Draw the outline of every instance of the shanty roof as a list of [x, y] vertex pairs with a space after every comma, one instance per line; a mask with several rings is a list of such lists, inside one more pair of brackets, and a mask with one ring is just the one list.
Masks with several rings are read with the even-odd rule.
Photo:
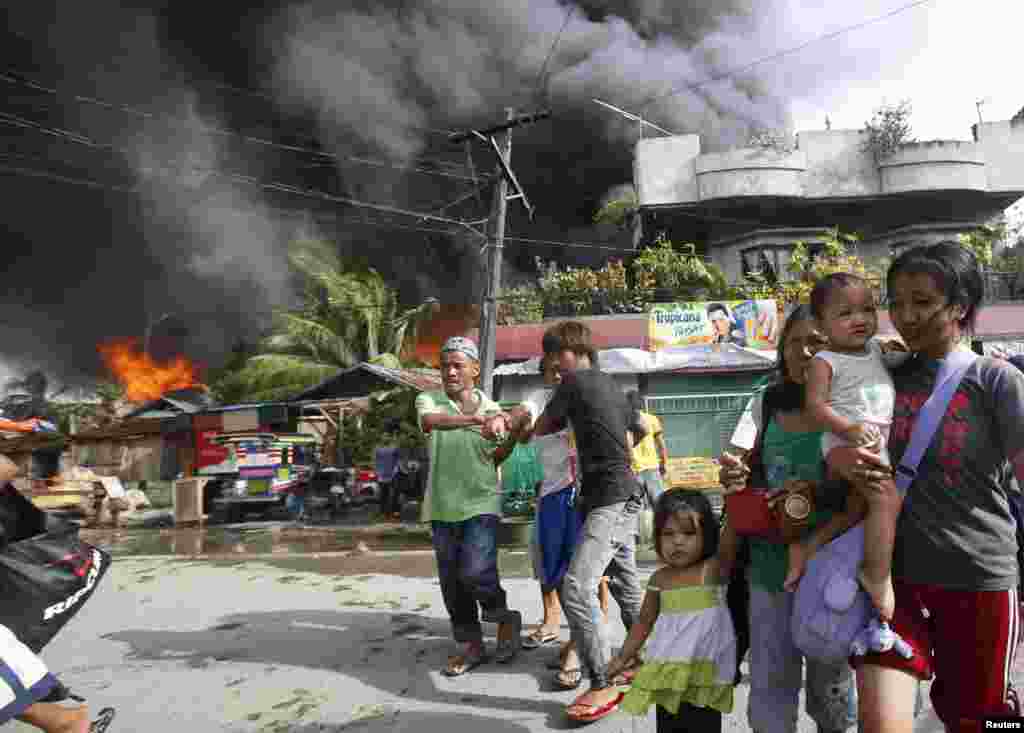
[[199, 412], [211, 406], [212, 400], [208, 393], [204, 390], [196, 388], [186, 388], [169, 392], [158, 399], [150, 401], [126, 414], [123, 419], [141, 418], [152, 419], [161, 419], [175, 416], [179, 414], [191, 414]]
[[439, 372], [432, 369], [397, 369], [364, 362], [353, 367], [340, 371], [331, 377], [295, 396], [292, 401], [334, 399], [360, 397], [394, 386], [405, 386], [421, 391], [440, 390], [442, 385]]

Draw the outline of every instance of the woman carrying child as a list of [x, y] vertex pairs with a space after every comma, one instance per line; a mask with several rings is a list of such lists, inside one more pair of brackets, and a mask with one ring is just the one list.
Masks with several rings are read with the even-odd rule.
[[[914, 655], [907, 660], [892, 652], [868, 655], [856, 664], [863, 731], [909, 733], [913, 727], [914, 693], [918, 680], [934, 679], [930, 693], [934, 709], [948, 731], [981, 731], [983, 717], [1020, 714], [1010, 680], [1020, 623], [1017, 600], [1018, 566], [1016, 527], [1008, 499], [1024, 476], [1024, 375], [1002, 360], [979, 357], [968, 367], [918, 468], [899, 512], [892, 566], [895, 602], [891, 628], [909, 643]], [[970, 249], [951, 242], [907, 250], [893, 262], [886, 277], [891, 320], [913, 356], [893, 372], [895, 403], [889, 448], [894, 463], [902, 460], [919, 410], [933, 390], [940, 365], [971, 334], [984, 292], [979, 264]], [[829, 465], [851, 481], [870, 498], [891, 502], [893, 517], [900, 501], [888, 464], [873, 450], [839, 445], [829, 455]]]
[[[750, 685], [748, 719], [755, 733], [796, 733], [800, 692], [804, 684], [804, 667], [806, 662], [806, 709], [821, 733], [839, 733], [856, 724], [856, 703], [852, 671], [847, 663], [831, 664], [805, 658], [794, 644], [790, 626], [794, 594], [787, 592], [787, 545], [753, 537], [747, 539], [751, 557], [748, 573], [750, 592]], [[806, 372], [812, 356], [826, 344], [809, 307], [801, 305], [790, 314], [781, 332], [776, 379], [750, 407], [755, 436], [752, 450], [744, 463], [728, 453], [722, 455], [720, 480], [728, 492], [738, 484], [767, 489], [781, 489], [787, 479], [822, 481], [826, 475], [821, 453], [822, 433], [804, 413]], [[817, 548], [852, 525], [856, 518], [843, 507], [843, 497], [828, 493], [838, 500], [831, 509], [819, 498], [809, 520], [808, 535], [790, 547], [789, 557], [801, 565]], [[793, 573], [789, 574], [789, 589], [795, 588]]]
[[731, 712], [736, 671], [736, 635], [726, 600], [726, 585], [731, 572], [733, 543], [725, 541], [720, 554], [719, 527], [708, 498], [700, 491], [677, 490], [662, 495], [655, 511], [655, 549], [664, 566], [655, 572], [648, 583], [639, 618], [633, 625], [619, 655], [610, 662], [607, 676], [612, 679], [628, 665], [653, 632], [644, 661], [620, 707], [635, 715], [645, 715], [651, 704], [655, 705], [658, 733], [718, 733], [722, 726], [722, 714]]

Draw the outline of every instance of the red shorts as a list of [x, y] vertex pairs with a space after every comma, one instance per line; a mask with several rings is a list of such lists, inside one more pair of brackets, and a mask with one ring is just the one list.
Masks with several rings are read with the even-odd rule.
[[906, 660], [893, 651], [850, 659], [851, 665], [872, 664], [905, 671], [923, 681], [936, 677], [931, 689], [931, 700], [936, 713], [948, 730], [977, 728], [975, 722], [986, 716], [1019, 714], [1009, 695], [1011, 669], [1020, 631], [1020, 615], [1017, 590], [990, 592], [957, 591], [930, 586], [895, 581], [896, 608], [891, 626], [913, 649], [914, 657]]

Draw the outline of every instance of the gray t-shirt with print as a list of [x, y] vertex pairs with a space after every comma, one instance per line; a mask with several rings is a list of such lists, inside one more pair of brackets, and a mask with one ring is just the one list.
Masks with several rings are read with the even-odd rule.
[[[1018, 490], [1010, 461], [1024, 450], [1024, 375], [1004, 361], [980, 356], [967, 370], [918, 469], [918, 477], [910, 488], [899, 520], [893, 570], [894, 577], [910, 582], [968, 591], [1000, 591], [1015, 588], [1018, 582], [1016, 526], [1008, 504], [1008, 492]], [[890, 437], [892, 461], [898, 462], [906, 449], [916, 415], [932, 391], [940, 363], [914, 357], [893, 372], [896, 394]]]

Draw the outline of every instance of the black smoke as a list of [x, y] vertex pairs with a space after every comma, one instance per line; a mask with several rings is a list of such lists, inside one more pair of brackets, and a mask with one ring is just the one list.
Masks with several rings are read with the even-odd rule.
[[[508, 106], [525, 112], [550, 107], [554, 118], [514, 132], [512, 164], [538, 214], [532, 223], [513, 201], [508, 233], [538, 239], [599, 241], [616, 248], [629, 246], [629, 235], [591, 226], [592, 215], [609, 194], [629, 182], [638, 127], [590, 101], [596, 97], [637, 112], [672, 131], [701, 133], [706, 150], [741, 143], [753, 128], [787, 128], [786, 94], [800, 83], [794, 75], [755, 71], [665, 97], [684, 80], [703, 80], [791, 40], [781, 29], [806, 0], [533, 0], [519, 4], [472, 0], [315, 0], [258, 8], [244, 2], [129, 4], [100, 0], [88, 3], [19, 3], [4, 11], [0, 58], [6, 75], [58, 86], [60, 96], [0, 80], [0, 189], [3, 193], [3, 277], [0, 362], [13, 372], [39, 366], [58, 379], [101, 374], [95, 344], [107, 338], [139, 337], [165, 312], [188, 325], [184, 346], [191, 355], [215, 367], [238, 340], [257, 338], [272, 307], [289, 304], [292, 292], [284, 256], [285, 243], [295, 236], [325, 236], [380, 270], [410, 304], [430, 295], [445, 301], [468, 301], [479, 285], [479, 240], [470, 234], [432, 231], [443, 225], [262, 188], [252, 182], [273, 182], [420, 211], [439, 211], [494, 171], [494, 157], [484, 145], [450, 146], [446, 132], [501, 123]], [[506, 260], [511, 280], [530, 276], [534, 258], [596, 263], [614, 252], [509, 241]], [[456, 219], [480, 219], [489, 213], [490, 189], [441, 211]], [[325, 154], [284, 150], [218, 132], [223, 128]], [[817, 84], [828, 75], [816, 66], [808, 72]], [[115, 106], [84, 102], [83, 95]]]

